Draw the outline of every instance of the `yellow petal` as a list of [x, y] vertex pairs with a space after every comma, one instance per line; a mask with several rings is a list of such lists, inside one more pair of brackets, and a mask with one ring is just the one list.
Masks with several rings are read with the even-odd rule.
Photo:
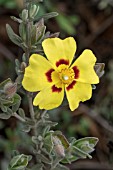
[[35, 98], [34, 97], [33, 105], [35, 106], [39, 106], [40, 109], [44, 109], [48, 110], [53, 109], [61, 105], [62, 101], [63, 101], [64, 93], [64, 88], [60, 87], [61, 88], [58, 88], [54, 85], [50, 87], [48, 87], [39, 92]]
[[69, 104], [69, 106], [72, 112], [74, 110], [79, 106], [79, 102], [82, 101], [82, 102], [90, 99], [92, 95], [92, 88], [90, 84], [83, 83], [79, 82], [74, 83], [76, 84], [70, 89], [68, 91], [66, 87], [65, 90], [66, 88], [66, 94]]
[[[94, 54], [93, 54], [91, 50], [84, 50], [82, 54], [79, 57], [73, 64], [71, 67], [72, 68], [76, 66], [79, 71], [79, 75], [77, 72], [78, 76], [77, 77], [77, 81], [84, 82], [84, 83], [95, 84], [99, 83], [99, 79], [97, 75], [94, 70], [94, 66], [96, 61], [96, 58]], [[75, 78], [76, 76], [76, 70], [75, 72]]]
[[[46, 60], [43, 56], [36, 54], [32, 54], [30, 58], [29, 65], [25, 70], [25, 72], [24, 77], [22, 83], [23, 87], [28, 91], [32, 92], [39, 91], [44, 88], [51, 85], [49, 84], [52, 83], [52, 82], [48, 80], [48, 78], [46, 74], [51, 73], [53, 72], [51, 71], [54, 71], [51, 65], [47, 59]], [[48, 76], [51, 78], [51, 75]]]
[[75, 38], [70, 37], [68, 38], [67, 38], [63, 40], [62, 40], [59, 38], [49, 38], [43, 41], [42, 45], [45, 53], [50, 62], [55, 66], [53, 67], [59, 66], [59, 64], [65, 64], [70, 65], [74, 56], [76, 49], [76, 43], [74, 39]]

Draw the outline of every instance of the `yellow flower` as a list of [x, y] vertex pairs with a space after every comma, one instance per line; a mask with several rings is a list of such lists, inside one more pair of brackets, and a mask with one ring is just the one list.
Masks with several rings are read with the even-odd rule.
[[43, 41], [42, 45], [45, 53], [47, 57], [47, 59], [42, 56], [38, 54], [32, 54], [30, 58], [29, 65], [25, 70], [24, 78], [23, 79], [22, 84], [24, 88], [28, 91], [33, 92], [40, 91], [36, 96], [34, 99], [33, 104], [35, 106], [39, 106], [40, 109], [44, 109], [49, 110], [58, 107], [62, 103], [64, 96], [64, 90], [66, 93], [67, 99], [69, 103], [70, 108], [72, 111], [78, 107], [80, 101], [85, 101], [91, 98], [92, 94], [92, 88], [91, 84], [95, 84], [99, 83], [99, 79], [94, 70], [94, 66], [96, 61], [96, 58], [92, 52], [92, 51], [87, 49], [83, 51], [79, 58], [78, 57], [72, 65], [72, 61], [76, 50], [76, 44], [75, 40], [71, 37], [62, 40], [59, 38], [49, 38]]

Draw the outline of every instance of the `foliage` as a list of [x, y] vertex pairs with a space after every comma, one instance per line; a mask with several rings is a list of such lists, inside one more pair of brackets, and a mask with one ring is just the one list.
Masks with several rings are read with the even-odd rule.
[[16, 7], [16, 1], [14, 0], [7, 0], [3, 1], [5, 0], [0, 0], [0, 5], [2, 5], [8, 8], [12, 8], [11, 9]]

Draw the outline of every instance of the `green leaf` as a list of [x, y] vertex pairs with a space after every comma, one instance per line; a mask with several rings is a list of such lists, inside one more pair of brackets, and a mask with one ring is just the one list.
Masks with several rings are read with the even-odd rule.
[[59, 123], [50, 121], [45, 121], [45, 125], [51, 125], [49, 126], [53, 127], [55, 126]]
[[11, 19], [19, 23], [22, 23], [22, 20], [19, 18], [14, 17], [16, 16], [11, 16]]
[[21, 101], [21, 97], [17, 94], [15, 94], [13, 98], [14, 100], [13, 104], [12, 105], [12, 111], [15, 112], [17, 111], [20, 105]]
[[39, 145], [39, 142], [38, 137], [34, 136], [32, 136], [32, 142], [37, 145], [38, 143]]
[[0, 119], [9, 119], [11, 116], [11, 114], [5, 113], [0, 113]]
[[11, 80], [9, 77], [8, 79], [7, 79], [0, 83], [0, 89], [3, 89], [6, 84], [12, 81]]
[[92, 156], [91, 156], [86, 152], [80, 149], [75, 146], [73, 146], [72, 149], [73, 149], [72, 153], [73, 155], [78, 157], [79, 158], [83, 158], [83, 159], [87, 157], [92, 158]]
[[25, 119], [25, 113], [23, 109], [21, 108], [19, 108], [18, 112], [21, 117]]
[[63, 165], [59, 164], [58, 164], [56, 168], [53, 169], [56, 170], [69, 170], [69, 168]]
[[94, 151], [94, 147], [95, 147], [98, 141], [98, 138], [92, 137], [85, 137], [87, 138], [83, 138], [75, 141], [76, 142], [72, 145], [75, 146], [88, 153], [92, 153], [90, 152]]
[[66, 152], [67, 152], [66, 157], [62, 162], [65, 163], [72, 162], [77, 160], [81, 158], [83, 159], [87, 157], [92, 158], [92, 156], [88, 154], [94, 151], [94, 148], [98, 141], [98, 138], [92, 137], [87, 137], [82, 139], [77, 140], [73, 140]]
[[19, 16], [23, 19], [22, 20], [26, 22], [28, 18], [28, 10], [27, 9], [23, 9], [22, 12], [23, 13]]
[[6, 27], [7, 33], [11, 41], [15, 44], [21, 47], [22, 47], [21, 42], [22, 44], [22, 39], [16, 34], [15, 34], [13, 30], [9, 24], [6, 24]]
[[1, 109], [3, 112], [7, 112], [7, 107], [1, 104]]
[[8, 114], [12, 115], [13, 113], [12, 109], [8, 108], [7, 109], [7, 114]]
[[38, 164], [33, 166], [32, 169], [33, 170], [42, 170], [43, 166], [43, 164], [42, 163], [38, 163]]
[[15, 59], [15, 65], [19, 68], [21, 64], [19, 60], [17, 59]]
[[12, 99], [14, 98], [8, 99], [6, 99], [0, 98], [0, 103], [3, 105], [7, 106], [11, 106], [14, 100]]
[[21, 24], [20, 22], [19, 29], [19, 33], [23, 41], [26, 42], [26, 25], [23, 21]]
[[16, 81], [18, 85], [19, 84], [21, 87], [22, 78], [23, 80], [23, 75], [21, 74], [17, 77]]
[[17, 150], [13, 150], [11, 154], [13, 158], [14, 157], [16, 156], [19, 155], [19, 151]]
[[76, 31], [73, 25], [69, 19], [69, 17], [62, 14], [63, 15], [59, 15], [56, 19], [62, 30], [71, 35], [74, 35]]
[[62, 163], [70, 163], [77, 160], [81, 158], [84, 159], [88, 156], [90, 156], [88, 154], [82, 151], [78, 148], [76, 147], [70, 146], [70, 147], [67, 153], [66, 152], [66, 156], [62, 161]]
[[33, 25], [31, 29], [31, 44], [34, 45], [36, 43], [37, 39], [37, 26], [35, 25]]
[[16, 155], [18, 156], [13, 157], [9, 165], [9, 167], [13, 170], [13, 169], [16, 170], [23, 170], [23, 167], [24, 169], [27, 165], [29, 160], [29, 156], [22, 154], [20, 155]]
[[30, 14], [30, 18], [33, 18], [37, 15], [39, 10], [39, 6], [35, 5], [37, 4], [32, 4], [29, 12]]
[[85, 144], [88, 148], [89, 147], [94, 148], [96, 145], [98, 141], [98, 138], [94, 137], [87, 137], [85, 138], [84, 138], [77, 140], [73, 143], [73, 146], [75, 146], [81, 149], [83, 147], [84, 147]]
[[35, 123], [34, 120], [30, 119], [32, 118], [27, 118], [26, 116], [26, 123], [27, 125], [34, 126]]
[[27, 133], [31, 130], [31, 126], [24, 124], [22, 130], [23, 131]]
[[46, 148], [47, 152], [50, 153], [52, 152], [53, 148], [52, 135], [51, 133], [47, 135], [44, 139], [44, 148]]
[[34, 22], [35, 21], [39, 20], [43, 18], [45, 20], [47, 20], [54, 17], [58, 16], [58, 13], [56, 12], [49, 12], [51, 13], [47, 13], [41, 16], [37, 16], [34, 18]]
[[36, 155], [37, 159], [38, 159], [47, 164], [51, 164], [51, 160], [45, 156], [41, 154], [38, 154]]

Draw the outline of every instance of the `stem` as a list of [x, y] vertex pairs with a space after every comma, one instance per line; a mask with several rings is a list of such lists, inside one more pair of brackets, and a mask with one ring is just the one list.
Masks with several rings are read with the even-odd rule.
[[28, 94], [27, 97], [28, 95], [28, 100], [30, 113], [32, 120], [36, 121], [35, 120], [35, 116], [34, 118], [35, 115], [33, 106], [32, 101], [32, 93], [27, 92], [29, 93]]
[[27, 4], [25, 0], [25, 4], [27, 11], [28, 9], [28, 19], [26, 23], [26, 43], [27, 47], [25, 51], [27, 63], [29, 62], [29, 59], [31, 51], [31, 27], [33, 23], [33, 22], [30, 17], [30, 12], [31, 4], [29, 1]]
[[[29, 61], [29, 57], [31, 52], [31, 28], [32, 22], [30, 18], [30, 10], [31, 4], [29, 1], [27, 4], [26, 0], [24, 0], [24, 6], [25, 4], [27, 11], [28, 9], [28, 19], [26, 23], [26, 41], [27, 47], [25, 52], [27, 63], [27, 65]], [[30, 113], [32, 120], [34, 120], [35, 122], [34, 114], [35, 116], [32, 102], [32, 93], [28, 92], [28, 96], [27, 94], [28, 98], [28, 100]]]
[[26, 0], [23, 0], [24, 9], [25, 8], [27, 8], [27, 4]]
[[49, 170], [54, 170], [59, 163], [62, 159], [63, 158], [56, 158], [51, 166], [51, 169]]
[[45, 118], [44, 117], [47, 112], [47, 110], [44, 110], [41, 115], [41, 118]]
[[15, 117], [22, 122], [25, 122], [25, 119], [21, 117], [15, 112], [11, 115]]

